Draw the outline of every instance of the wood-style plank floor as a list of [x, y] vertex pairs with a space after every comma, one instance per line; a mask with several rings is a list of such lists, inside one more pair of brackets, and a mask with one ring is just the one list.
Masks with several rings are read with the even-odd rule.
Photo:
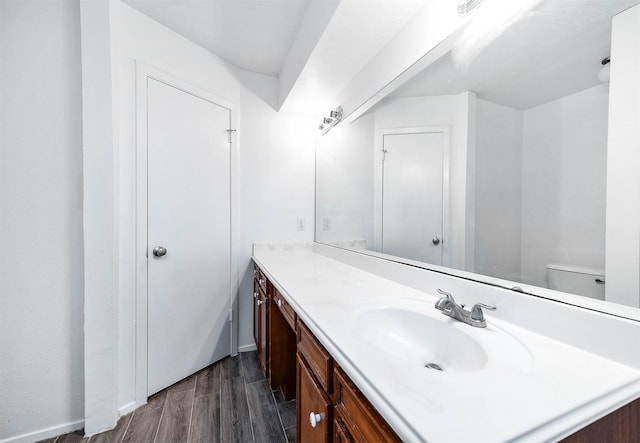
[[295, 443], [295, 400], [286, 401], [280, 390], [271, 390], [261, 371], [257, 355], [255, 351], [226, 358], [206, 368], [151, 397], [146, 404], [120, 419], [115, 429], [85, 438], [81, 430], [42, 441], [48, 443], [171, 443], [175, 442], [196, 443], [232, 442]]

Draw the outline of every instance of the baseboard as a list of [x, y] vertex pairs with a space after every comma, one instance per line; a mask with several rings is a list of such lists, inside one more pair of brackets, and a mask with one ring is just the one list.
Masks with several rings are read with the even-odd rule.
[[58, 436], [59, 435], [82, 429], [84, 425], [84, 420], [79, 420], [71, 422], [39, 430], [0, 440], [0, 443], [29, 443]]
[[254, 344], [248, 344], [250, 345], [239, 346], [238, 348], [238, 352], [242, 353], [243, 352], [248, 352], [252, 351], [257, 350], [257, 346]]
[[133, 401], [119, 408], [119, 416], [121, 417], [131, 412], [137, 408], [138, 406], [135, 401]]
[[92, 433], [93, 434], [84, 434], [88, 437], [105, 432], [106, 432], [116, 427], [118, 422], [122, 417], [131, 412], [135, 410], [138, 406], [135, 401], [126, 404], [118, 409], [118, 415], [116, 423], [114, 426], [107, 429], [102, 429]]

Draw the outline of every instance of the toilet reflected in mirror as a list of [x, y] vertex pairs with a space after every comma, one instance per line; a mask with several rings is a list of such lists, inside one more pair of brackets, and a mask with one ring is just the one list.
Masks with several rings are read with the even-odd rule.
[[548, 288], [556, 290], [580, 295], [594, 299], [605, 300], [605, 277], [604, 270], [600, 270], [574, 266], [568, 266], [556, 264], [546, 264]]

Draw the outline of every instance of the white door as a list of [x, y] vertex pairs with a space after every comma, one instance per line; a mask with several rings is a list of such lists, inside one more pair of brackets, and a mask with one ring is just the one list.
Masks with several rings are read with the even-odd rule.
[[428, 133], [385, 134], [383, 138], [384, 159], [383, 164], [382, 221], [382, 252], [388, 254], [434, 264], [442, 265], [443, 237], [443, 160], [444, 134], [439, 132]]
[[230, 354], [230, 184], [230, 147], [227, 130], [230, 125], [230, 111], [209, 101], [150, 78], [147, 85], [148, 195], [148, 239], [148, 395], [153, 394], [218, 360]]

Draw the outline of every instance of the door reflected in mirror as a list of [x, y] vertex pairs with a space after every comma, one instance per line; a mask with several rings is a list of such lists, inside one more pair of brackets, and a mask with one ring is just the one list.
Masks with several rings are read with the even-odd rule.
[[382, 139], [381, 220], [380, 252], [387, 254], [438, 265], [442, 265], [443, 246], [443, 184], [445, 173], [444, 169], [445, 145], [444, 130], [430, 132], [426, 129], [419, 128], [408, 129], [403, 133], [384, 129], [381, 135]]

